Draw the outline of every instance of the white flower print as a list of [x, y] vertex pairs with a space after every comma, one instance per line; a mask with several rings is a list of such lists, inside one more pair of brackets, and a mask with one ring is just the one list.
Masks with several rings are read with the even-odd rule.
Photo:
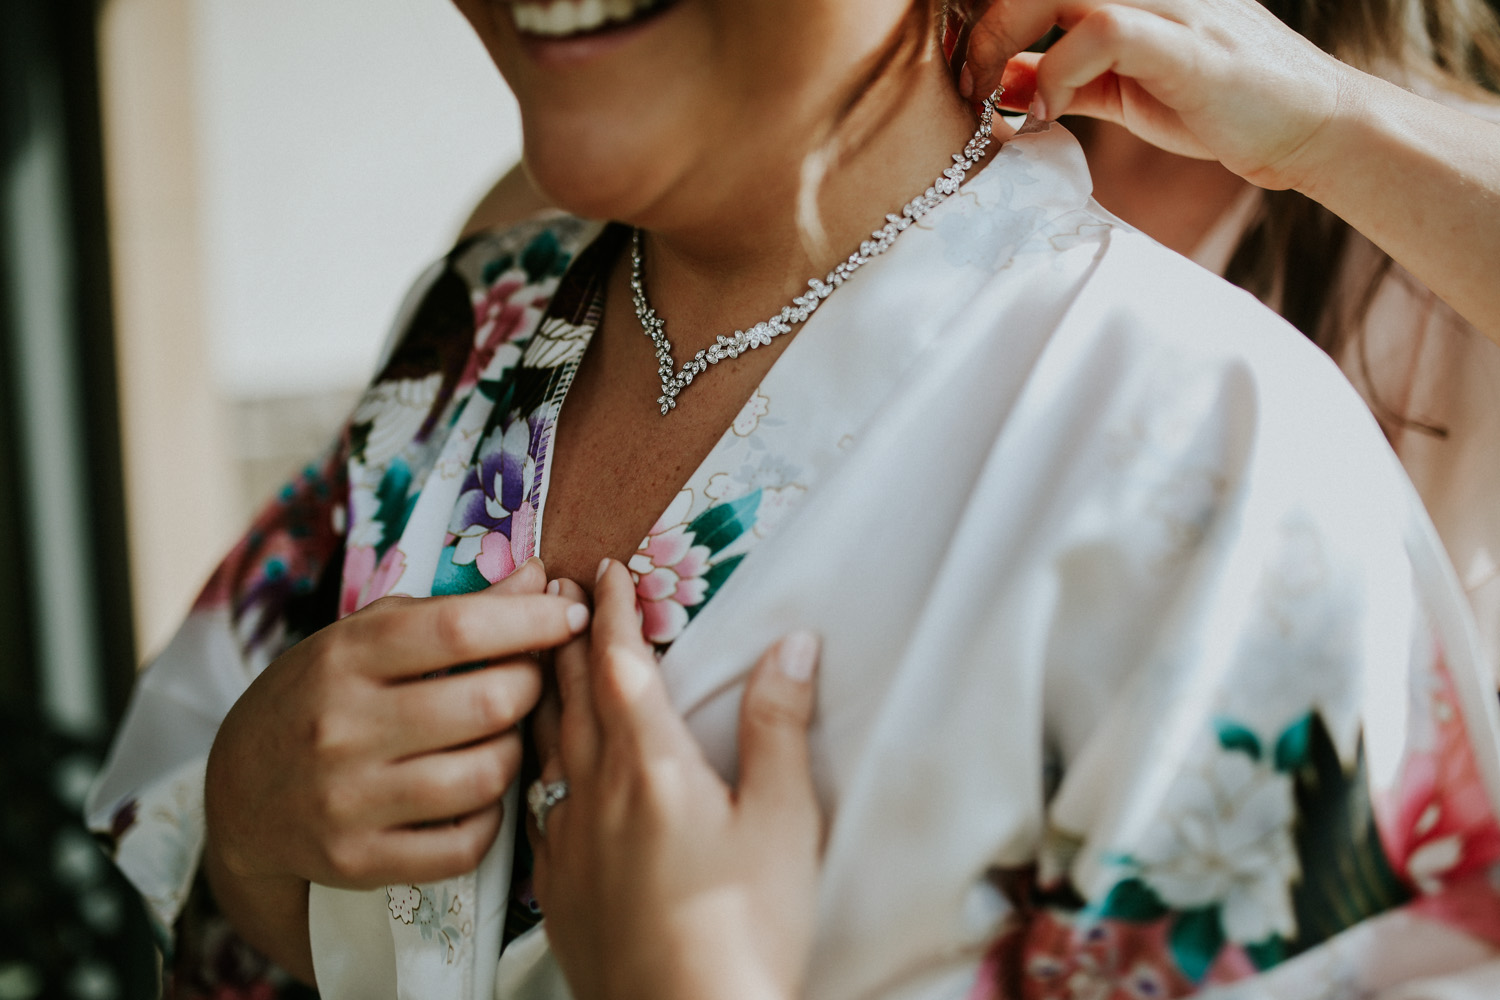
[[404, 924], [412, 925], [417, 909], [421, 903], [422, 895], [420, 888], [414, 885], [394, 886], [387, 886], [388, 905], [393, 918]]
[[527, 346], [523, 358], [524, 363], [530, 368], [556, 368], [568, 363], [585, 351], [594, 328], [589, 325], [574, 325], [559, 317], [554, 316], [546, 319]]
[[1219, 751], [1209, 754], [1199, 770], [1183, 773], [1168, 795], [1159, 821], [1146, 833], [1140, 850], [1133, 855], [1140, 877], [1168, 905], [1181, 911], [1220, 904], [1224, 931], [1228, 939], [1243, 944], [1259, 943], [1274, 934], [1291, 937], [1297, 930], [1288, 886], [1300, 872], [1291, 830], [1295, 813], [1291, 779], [1238, 752]]
[[435, 373], [421, 379], [406, 379], [378, 383], [365, 393], [352, 417], [353, 425], [369, 423], [370, 427], [364, 446], [364, 464], [372, 468], [382, 467], [399, 454], [414, 438], [431, 411], [442, 382], [442, 373]]
[[733, 433], [740, 437], [747, 437], [754, 433], [758, 427], [761, 419], [769, 412], [770, 400], [757, 388], [753, 393], [732, 424]]

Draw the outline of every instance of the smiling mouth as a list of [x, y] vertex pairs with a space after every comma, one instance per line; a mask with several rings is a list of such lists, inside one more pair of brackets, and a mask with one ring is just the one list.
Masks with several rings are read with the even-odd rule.
[[515, 27], [521, 34], [545, 40], [564, 40], [597, 34], [640, 23], [660, 13], [674, 4], [677, 0], [515, 0], [509, 5]]

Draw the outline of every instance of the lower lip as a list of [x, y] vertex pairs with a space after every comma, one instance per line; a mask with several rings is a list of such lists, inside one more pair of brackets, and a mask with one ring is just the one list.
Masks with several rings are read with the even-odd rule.
[[560, 38], [518, 33], [523, 49], [530, 59], [543, 67], [566, 67], [597, 59], [625, 46], [658, 25], [682, 5], [674, 0], [637, 20], [583, 35]]

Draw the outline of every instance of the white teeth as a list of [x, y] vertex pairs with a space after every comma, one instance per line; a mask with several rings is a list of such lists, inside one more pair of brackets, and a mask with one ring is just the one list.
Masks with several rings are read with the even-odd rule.
[[530, 2], [519, 0], [511, 4], [513, 21], [517, 29], [523, 33], [548, 37], [560, 37], [597, 30], [608, 23], [628, 21], [641, 12], [658, 5], [661, 0], [551, 0], [547, 2]]

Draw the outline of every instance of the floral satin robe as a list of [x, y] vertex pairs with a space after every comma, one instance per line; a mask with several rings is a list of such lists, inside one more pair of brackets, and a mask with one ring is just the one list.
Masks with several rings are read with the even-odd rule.
[[[1121, 1000], [1192, 995], [1294, 998], [1369, 996], [1432, 975], [1447, 989], [1480, 988], [1500, 962], [1500, 718], [1461, 598], [1427, 520], [1372, 419], [1329, 361], [1261, 306], [1116, 221], [1092, 202], [1080, 150], [1059, 127], [1023, 131], [959, 192], [825, 303], [771, 370], [631, 559], [644, 626], [673, 697], [716, 768], [733, 775], [737, 697], [759, 651], [790, 627], [814, 627], [826, 640], [813, 745], [816, 782], [830, 823], [808, 997]], [[229, 942], [196, 882], [204, 765], [217, 722], [260, 669], [298, 638], [386, 594], [463, 593], [500, 580], [536, 550], [545, 521], [551, 439], [574, 372], [600, 317], [603, 279], [620, 258], [625, 231], [555, 218], [464, 243], [417, 286], [382, 369], [332, 450], [274, 500], [217, 572], [176, 639], [144, 676], [89, 814], [159, 921], [178, 996], [225, 995], [203, 942]], [[366, 893], [313, 887], [309, 914], [318, 979], [325, 997], [566, 998], [530, 895], [513, 788], [500, 838], [480, 868], [464, 878]], [[276, 971], [237, 951], [243, 996], [275, 992]]]

